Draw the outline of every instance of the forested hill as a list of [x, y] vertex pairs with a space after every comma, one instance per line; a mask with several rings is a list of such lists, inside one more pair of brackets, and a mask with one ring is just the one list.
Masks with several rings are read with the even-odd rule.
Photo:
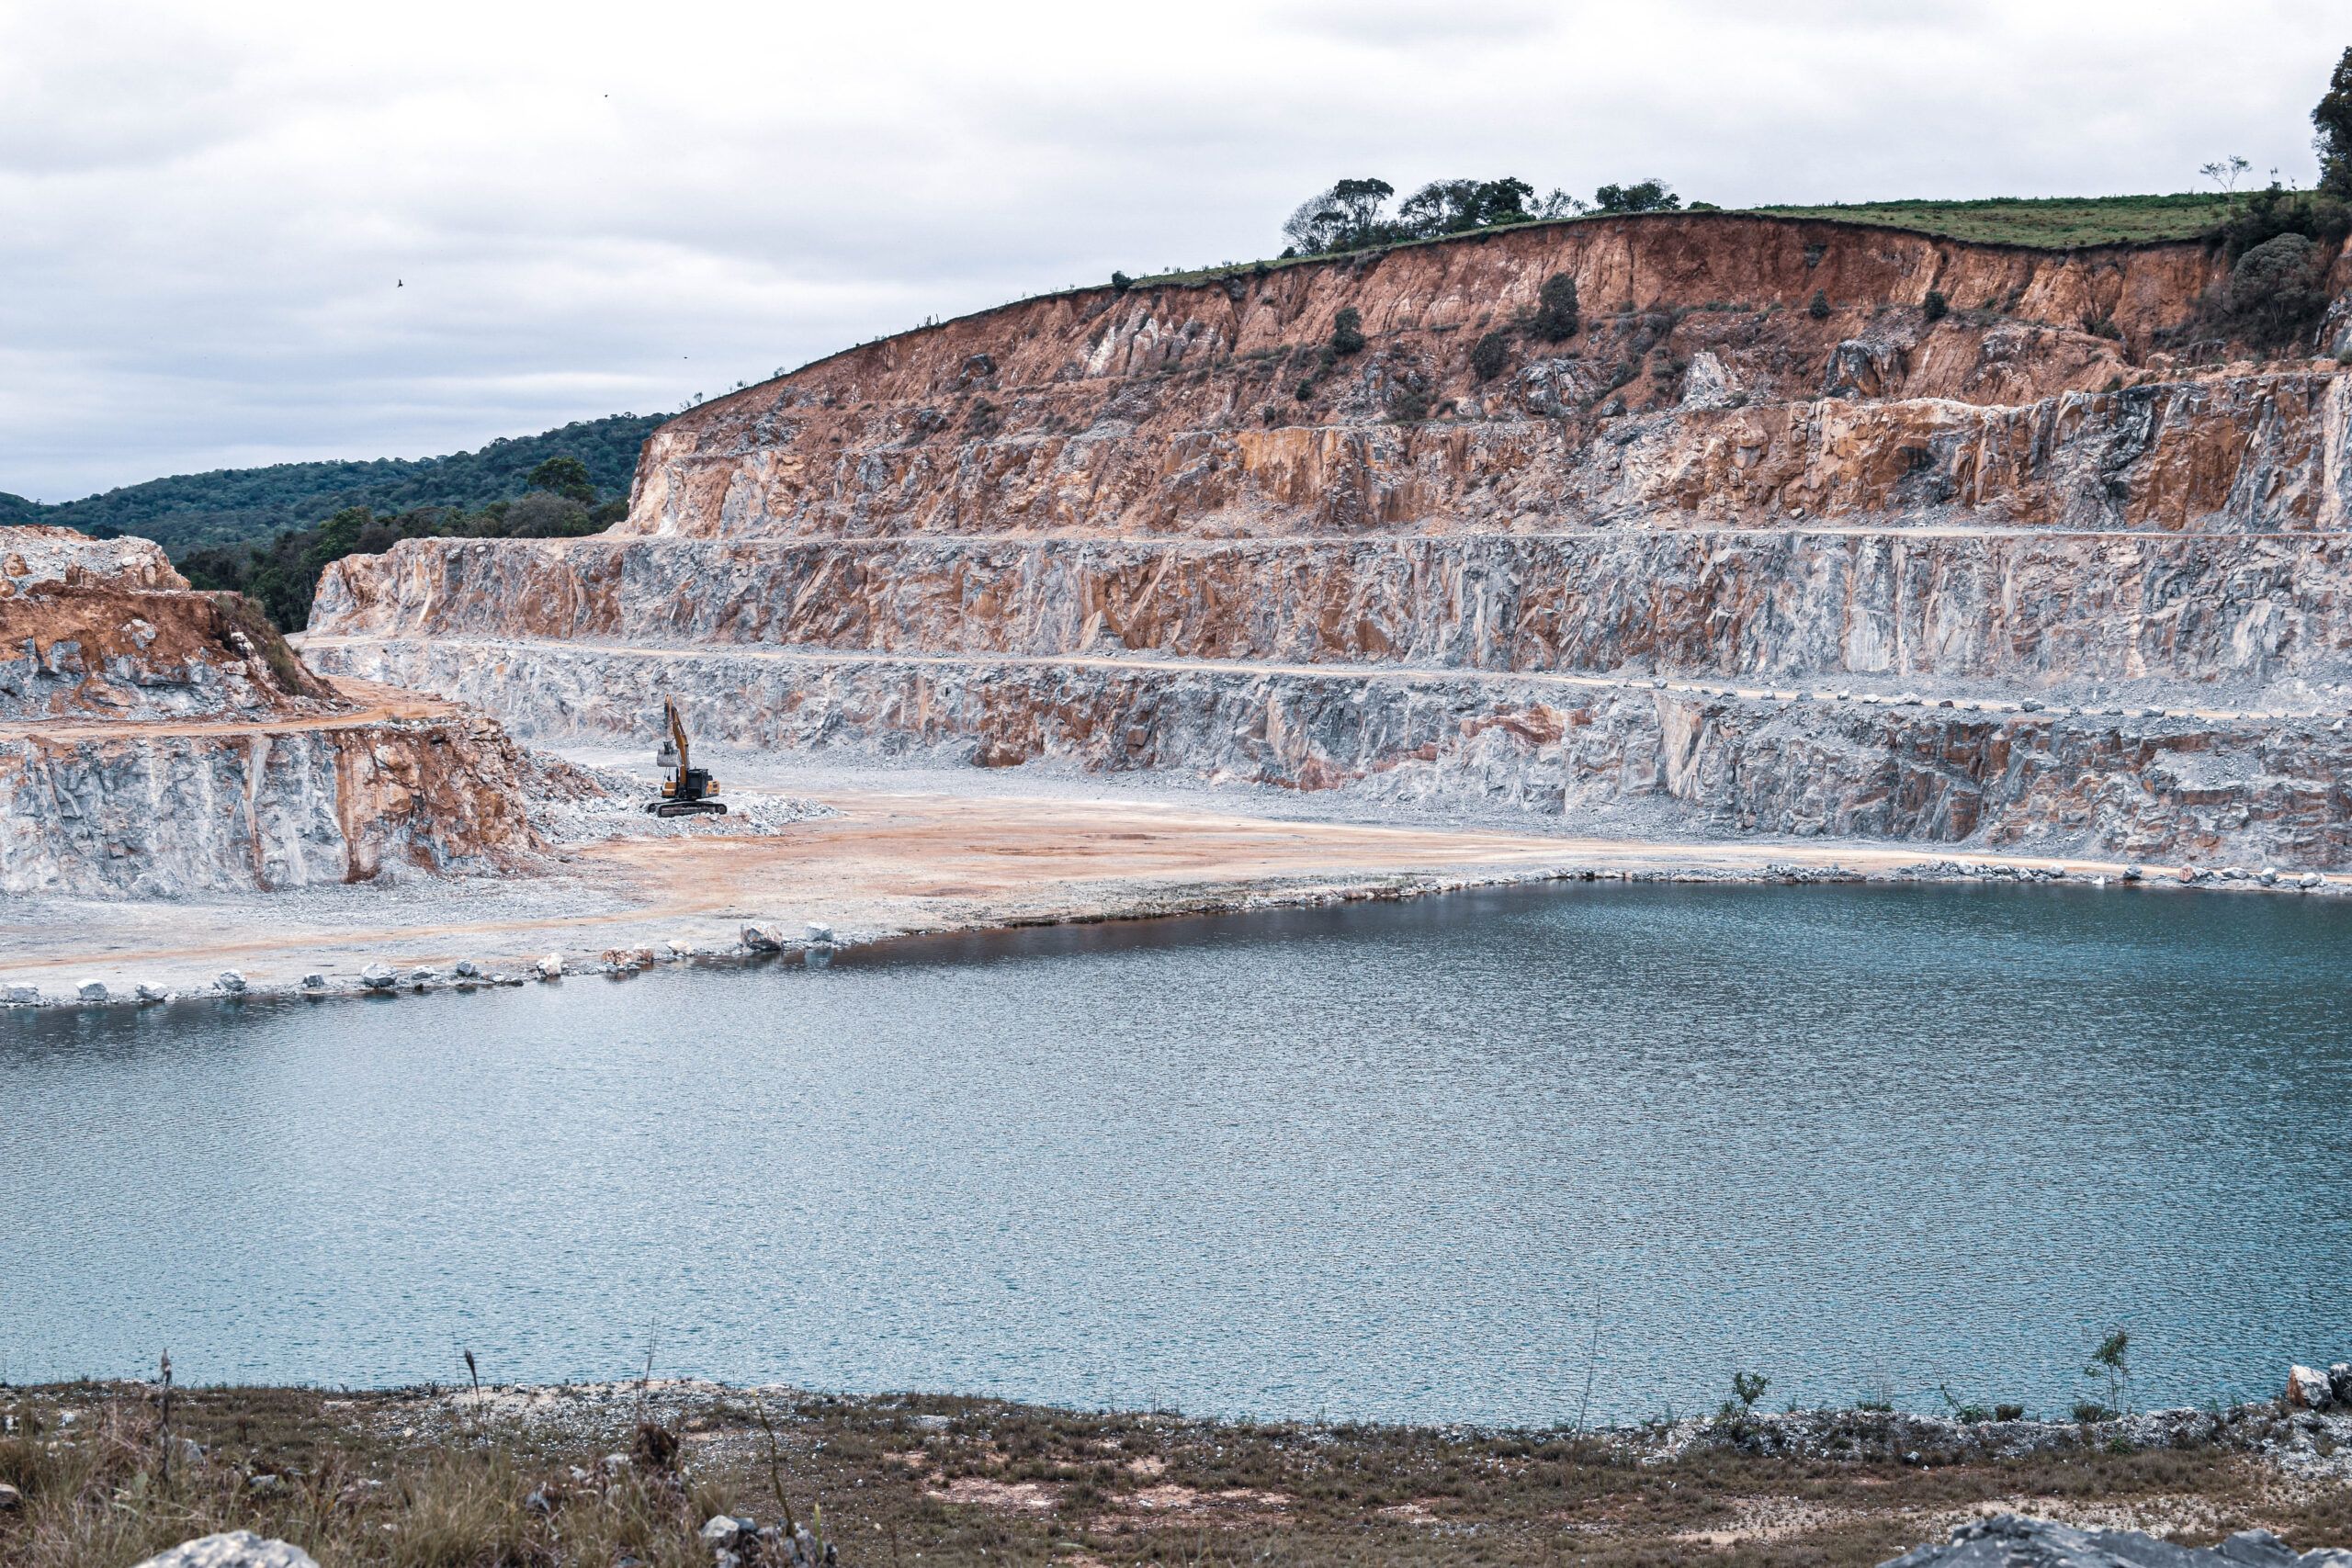
[[345, 506], [364, 505], [388, 513], [430, 506], [472, 511], [525, 494], [526, 475], [545, 459], [571, 457], [585, 465], [599, 500], [627, 497], [643, 439], [667, 416], [625, 414], [571, 423], [535, 435], [494, 441], [478, 450], [429, 458], [305, 462], [169, 477], [128, 486], [77, 501], [47, 505], [0, 493], [0, 525], [41, 523], [153, 538], [176, 558], [198, 547], [265, 542], [284, 530], [310, 528]]

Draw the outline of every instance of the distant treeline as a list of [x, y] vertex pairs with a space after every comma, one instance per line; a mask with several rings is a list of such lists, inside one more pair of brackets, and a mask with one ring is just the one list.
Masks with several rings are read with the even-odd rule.
[[55, 524], [103, 536], [130, 535], [154, 539], [175, 559], [199, 548], [259, 543], [287, 530], [314, 528], [322, 519], [352, 506], [401, 514], [422, 509], [472, 514], [526, 495], [530, 473], [551, 457], [568, 457], [582, 465], [594, 490], [605, 496], [627, 496], [643, 441], [666, 416], [628, 413], [569, 424], [539, 434], [493, 442], [477, 450], [432, 458], [295, 463], [172, 477], [128, 486], [78, 501], [46, 505], [0, 494], [0, 524]]
[[527, 491], [517, 500], [496, 500], [474, 512], [450, 506], [424, 506], [382, 515], [366, 504], [343, 508], [314, 527], [282, 531], [266, 544], [205, 547], [181, 556], [176, 564], [196, 588], [241, 592], [262, 604], [277, 626], [291, 632], [307, 625], [320, 574], [327, 565], [348, 555], [381, 553], [401, 539], [428, 536], [531, 537], [571, 536], [599, 533], [627, 513], [625, 495], [601, 501], [584, 461], [564, 455], [544, 459], [523, 477]]

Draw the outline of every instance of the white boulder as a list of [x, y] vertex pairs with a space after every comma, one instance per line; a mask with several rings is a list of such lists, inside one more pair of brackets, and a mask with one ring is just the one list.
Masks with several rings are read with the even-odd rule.
[[236, 995], [243, 993], [247, 987], [246, 977], [240, 972], [232, 969], [223, 971], [216, 976], [214, 983], [216, 988], [225, 995]]
[[551, 953], [541, 957], [535, 965], [536, 971], [541, 980], [551, 980], [560, 977], [564, 969], [564, 962], [560, 954]]
[[101, 981], [95, 979], [86, 979], [79, 983], [77, 989], [78, 999], [85, 1003], [104, 1003], [109, 999], [110, 994], [108, 987]]
[[137, 1568], [319, 1568], [314, 1559], [299, 1547], [283, 1540], [261, 1537], [247, 1530], [235, 1530], [190, 1540], [137, 1564]]

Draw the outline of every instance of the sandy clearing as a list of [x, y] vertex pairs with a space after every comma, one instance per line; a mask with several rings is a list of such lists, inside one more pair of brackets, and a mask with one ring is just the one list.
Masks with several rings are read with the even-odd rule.
[[53, 998], [93, 977], [120, 995], [138, 982], [185, 992], [206, 989], [221, 967], [239, 968], [257, 990], [293, 987], [313, 969], [344, 987], [369, 962], [442, 966], [469, 957], [490, 969], [519, 970], [549, 951], [576, 966], [608, 950], [678, 942], [705, 953], [735, 950], [742, 924], [829, 923], [845, 942], [897, 935], [1402, 896], [1464, 886], [1577, 875], [1754, 879], [1781, 865], [1838, 869], [1870, 878], [1917, 875], [1939, 862], [2063, 869], [2071, 876], [2120, 875], [2119, 863], [1951, 852], [1939, 845], [1627, 840], [1425, 825], [1281, 818], [1128, 795], [959, 794], [869, 787], [793, 790], [838, 812], [762, 837], [623, 838], [576, 847], [545, 876], [345, 887], [157, 903], [40, 898], [0, 899], [0, 984], [33, 984]]

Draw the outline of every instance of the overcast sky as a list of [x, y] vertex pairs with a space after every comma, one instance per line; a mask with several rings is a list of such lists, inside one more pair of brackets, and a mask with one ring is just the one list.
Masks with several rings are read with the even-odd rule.
[[2352, 27], [2338, 3], [1618, 0], [1606, 6], [1495, 0], [1192, 0], [1183, 6], [681, 0], [666, 6], [405, 0], [397, 5], [0, 0], [0, 490], [55, 501], [168, 473], [319, 457], [426, 456], [624, 410], [653, 412], [933, 316], [1127, 271], [1274, 254], [1290, 208], [1336, 177], [1521, 176], [1543, 190], [1659, 175], [1689, 198], [1758, 202], [2184, 190], [2201, 163], [2234, 152], [2310, 185], [2309, 111]]

